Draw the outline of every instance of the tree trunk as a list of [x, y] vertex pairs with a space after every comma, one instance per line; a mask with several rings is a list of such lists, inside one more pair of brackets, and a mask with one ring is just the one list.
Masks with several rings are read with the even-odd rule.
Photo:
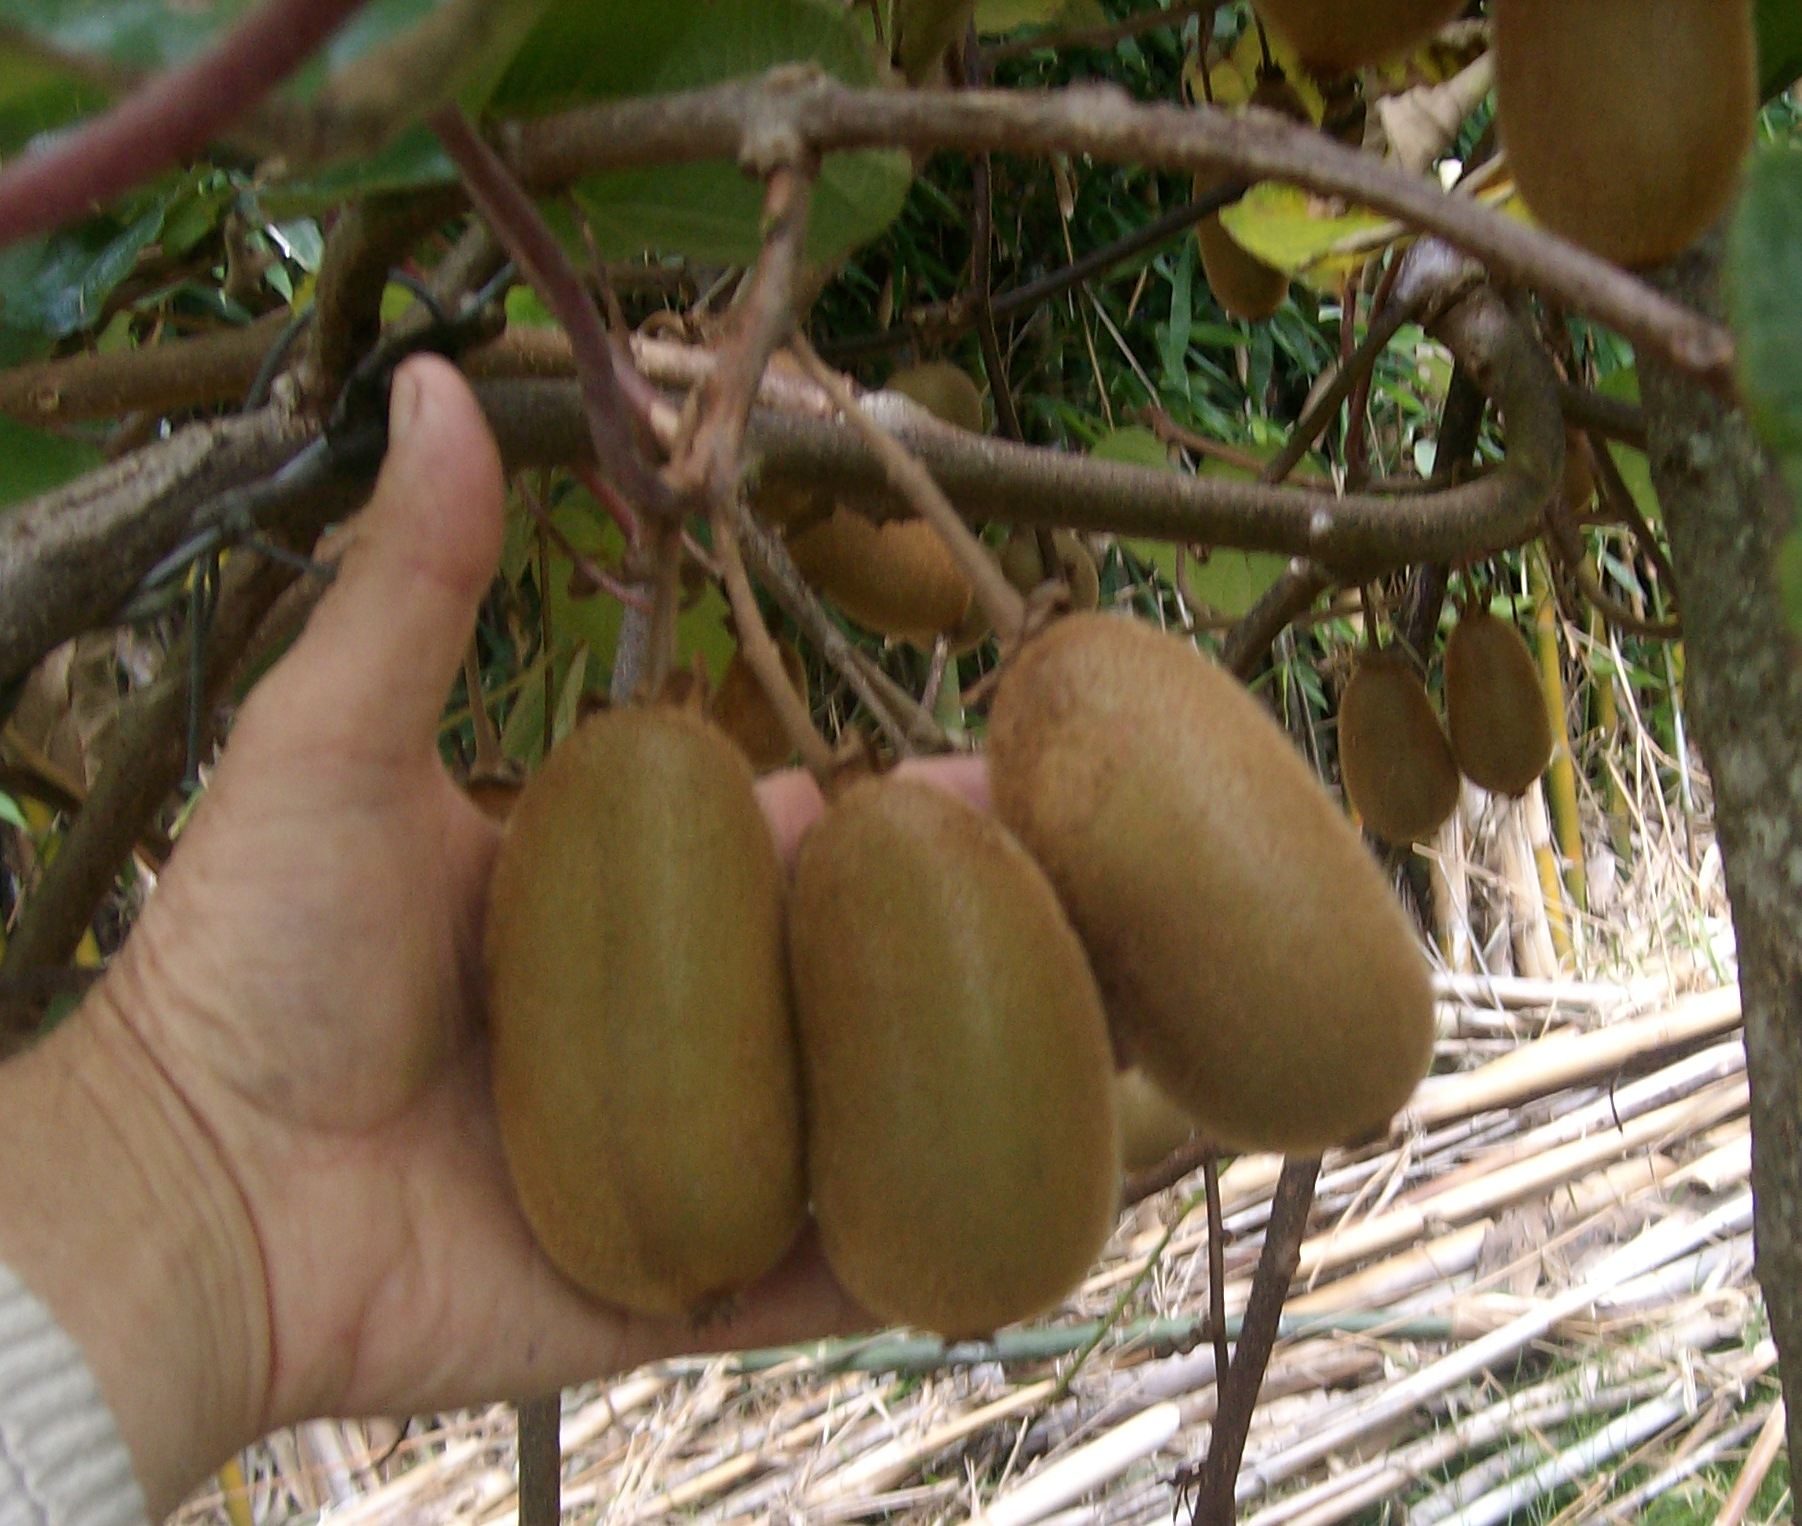
[[[1751, 1088], [1757, 1264], [1788, 1401], [1789, 1455], [1802, 1459], [1802, 642], [1788, 627], [1776, 579], [1777, 552], [1796, 512], [1777, 470], [1739, 410], [1648, 358], [1640, 365], [1652, 472], [1666, 518], [1680, 588], [1694, 732], [1713, 781], [1716, 815], [1736, 933]], [[1666, 273], [1671, 294], [1712, 313], [1721, 312], [1719, 239]]]

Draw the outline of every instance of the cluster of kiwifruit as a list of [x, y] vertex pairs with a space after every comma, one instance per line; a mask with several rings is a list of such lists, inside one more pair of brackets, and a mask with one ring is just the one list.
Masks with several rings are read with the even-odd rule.
[[1550, 719], [1534, 658], [1516, 628], [1485, 609], [1471, 607], [1461, 613], [1445, 649], [1446, 727], [1442, 727], [1415, 664], [1399, 648], [1373, 648], [1361, 653], [1341, 699], [1338, 728], [1341, 775], [1346, 793], [1364, 825], [1381, 840], [1399, 847], [1430, 837], [1450, 816], [1458, 803], [1460, 775], [1487, 790], [1509, 796], [1523, 795], [1548, 766], [1554, 748]]
[[[1186, 641], [1125, 619], [1080, 613], [1030, 638], [1004, 669], [992, 706], [989, 763], [994, 815], [905, 775], [862, 778], [844, 787], [802, 843], [791, 885], [785, 880], [744, 759], [704, 717], [665, 705], [610, 711], [589, 719], [554, 751], [519, 799], [492, 883], [487, 947], [495, 1090], [502, 1143], [524, 1212], [551, 1261], [591, 1295], [647, 1314], [702, 1313], [779, 1262], [811, 1209], [828, 1264], [872, 1314], [961, 1337], [1047, 1309], [1081, 1279], [1113, 1225], [1123, 1155], [1140, 1166], [1194, 1129], [1227, 1148], [1314, 1151], [1378, 1131], [1413, 1090], [1430, 1057], [1433, 1007], [1423, 957], [1379, 870], [1288, 740], [1255, 699]], [[1115, 1078], [1128, 1061], [1148, 1080]]]
[[[1632, 267], [1660, 263], [1687, 247], [1719, 218], [1733, 199], [1742, 162], [1752, 144], [1757, 107], [1755, 6], [1752, 0], [1491, 0], [1498, 123], [1510, 170], [1528, 208], [1540, 222], [1605, 257]], [[1292, 46], [1308, 69], [1325, 76], [1378, 62], [1420, 43], [1463, 8], [1460, 0], [1255, 0], [1259, 11]]]

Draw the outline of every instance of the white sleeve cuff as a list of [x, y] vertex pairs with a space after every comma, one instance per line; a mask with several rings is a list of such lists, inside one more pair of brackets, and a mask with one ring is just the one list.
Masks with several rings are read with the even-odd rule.
[[4, 1266], [0, 1264], [0, 1526], [147, 1526], [147, 1507], [118, 1427], [79, 1349], [55, 1322], [48, 1309]]

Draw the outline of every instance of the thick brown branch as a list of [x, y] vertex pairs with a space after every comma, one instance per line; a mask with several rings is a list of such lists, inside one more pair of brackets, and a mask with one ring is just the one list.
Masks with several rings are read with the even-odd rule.
[[[188, 650], [186, 640], [171, 650], [157, 679], [129, 699], [116, 718], [98, 779], [35, 891], [25, 903], [0, 963], [0, 976], [65, 964], [72, 956], [127, 853], [180, 780], [187, 759], [184, 720], [188, 704]], [[225, 588], [206, 636], [208, 684], [201, 705], [203, 742], [211, 740], [214, 709], [231, 684], [238, 658], [295, 573], [289, 568], [247, 557], [228, 570]]]
[[289, 320], [287, 312], [276, 312], [245, 326], [120, 352], [81, 354], [0, 371], [0, 412], [31, 425], [52, 426], [112, 418], [140, 410], [160, 416], [186, 409], [242, 399]]
[[1366, 205], [1445, 238], [1512, 280], [1537, 286], [1566, 306], [1613, 326], [1645, 351], [1660, 355], [1721, 391], [1731, 390], [1732, 340], [1724, 328], [1670, 300], [1616, 267], [1552, 235], [1287, 122], [1261, 111], [1235, 117], [1210, 109], [1138, 104], [1116, 88], [1085, 86], [1054, 92], [965, 91], [952, 94], [849, 89], [814, 73], [790, 68], [754, 82], [589, 107], [507, 128], [506, 145], [521, 177], [536, 186], [561, 186], [601, 170], [736, 156], [748, 134], [790, 130], [820, 151], [888, 147], [1086, 154], [1103, 161], [1280, 181]]

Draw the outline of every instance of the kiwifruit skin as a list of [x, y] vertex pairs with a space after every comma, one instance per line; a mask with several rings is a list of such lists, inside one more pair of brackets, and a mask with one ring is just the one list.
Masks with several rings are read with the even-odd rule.
[[1403, 653], [1392, 649], [1363, 653], [1341, 698], [1338, 727], [1340, 772], [1347, 795], [1368, 830], [1392, 846], [1402, 846], [1431, 837], [1456, 809], [1461, 779], [1447, 738], [1418, 674]]
[[1228, 674], [1177, 637], [1116, 616], [1078, 615], [1061, 621], [1022, 648], [999, 682], [987, 734], [994, 808], [1045, 868], [1083, 939], [1119, 1040], [1210, 1138], [1228, 1147], [1303, 1152], [1357, 1139], [1383, 1125], [1406, 1100], [1431, 1059], [1433, 1006], [1427, 970], [1408, 921], [1359, 836], [1272, 719]]
[[[1080, 611], [1098, 608], [1100, 593], [1099, 573], [1093, 556], [1074, 531], [1059, 529], [1052, 532], [1052, 539], [1060, 564], [1059, 575], [1070, 593], [1070, 608]], [[997, 555], [1004, 575], [1017, 592], [1028, 595], [1047, 580], [1036, 532], [1026, 527], [1012, 532]]]
[[886, 520], [879, 525], [841, 504], [825, 523], [792, 536], [787, 545], [801, 575], [832, 598], [850, 620], [870, 630], [930, 646], [939, 634], [956, 630], [965, 617], [973, 591], [941, 537], [927, 522], [917, 519]]
[[494, 1092], [503, 1149], [521, 1207], [544, 1253], [570, 1281], [601, 1300], [647, 1316], [699, 1313], [774, 1267], [792, 1242], [806, 1214], [799, 1084], [782, 930], [783, 875], [743, 757], [720, 731], [695, 714], [663, 706], [607, 711], [585, 722], [553, 751], [518, 799], [491, 885], [486, 940]]
[[1111, 1080], [1113, 1064], [1100, 999], [1083, 951], [1041, 870], [997, 821], [930, 785], [892, 777], [853, 785], [806, 838], [797, 867], [788, 926], [806, 1087], [808, 1170], [824, 1254], [838, 1280], [879, 1318], [957, 1337], [979, 1335], [1052, 1307], [1082, 1279], [1111, 1231], [1117, 1205], [1118, 1163]]
[[[795, 750], [772, 702], [742, 652], [735, 652], [709, 705], [709, 717], [744, 754], [755, 772], [763, 773], [788, 763]], [[798, 650], [787, 641], [777, 643], [781, 661], [792, 688], [805, 705], [808, 698], [805, 665]]]
[[1510, 796], [1522, 796], [1547, 768], [1554, 750], [1551, 723], [1536, 663], [1523, 637], [1513, 625], [1484, 610], [1474, 609], [1462, 614], [1447, 642], [1444, 658], [1446, 711], [1452, 750], [1461, 773], [1484, 789]]
[[1379, 62], [1423, 41], [1457, 14], [1464, 0], [1303, 0], [1257, 0], [1257, 9], [1295, 49], [1304, 64], [1314, 73], [1336, 73]]
[[1632, 267], [1663, 263], [1686, 249], [1719, 220], [1736, 195], [1741, 166], [1752, 145], [1758, 102], [1752, 5], [1746, 0], [1497, 0], [1492, 8], [1498, 120], [1506, 158], [1522, 197], [1538, 221], [1607, 259]]
[[1194, 1135], [1194, 1121], [1136, 1065], [1116, 1074], [1114, 1088], [1123, 1168], [1128, 1172], [1140, 1172], [1157, 1165]]
[[[1231, 238], [1217, 214], [1210, 214], [1195, 226], [1205, 279], [1220, 308], [1232, 317], [1252, 323], [1267, 320], [1279, 310], [1289, 290], [1288, 274], [1259, 260]], [[1195, 194], [1204, 194], [1206, 188], [1198, 176]]]
[[946, 424], [974, 433], [984, 433], [986, 424], [981, 393], [973, 379], [959, 367], [949, 362], [937, 361], [903, 368], [893, 373], [885, 384], [885, 389], [908, 397]]

